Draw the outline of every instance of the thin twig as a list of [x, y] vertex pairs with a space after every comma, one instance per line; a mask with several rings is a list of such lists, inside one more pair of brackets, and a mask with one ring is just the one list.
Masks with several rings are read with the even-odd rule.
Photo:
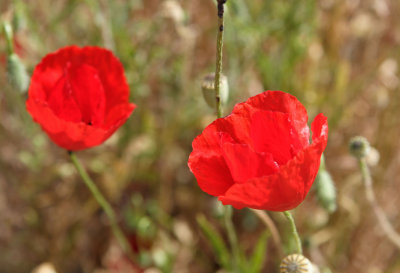
[[265, 225], [270, 231], [271, 233], [272, 238], [280, 256], [284, 255], [283, 254], [281, 239], [277, 228], [275, 224], [268, 214], [267, 212], [261, 210], [251, 209], [250, 209]]

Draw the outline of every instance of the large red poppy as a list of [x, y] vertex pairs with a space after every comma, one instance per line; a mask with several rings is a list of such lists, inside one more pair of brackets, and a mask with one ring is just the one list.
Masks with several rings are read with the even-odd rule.
[[189, 167], [195, 176], [201, 189], [209, 194], [219, 197], [223, 204], [233, 206], [238, 209], [245, 207], [275, 211], [283, 211], [292, 209], [298, 206], [305, 198], [312, 185], [318, 171], [321, 156], [327, 144], [328, 130], [327, 118], [321, 114], [316, 117], [311, 125], [312, 135], [312, 143], [310, 144], [310, 132], [307, 124], [308, 118], [306, 110], [302, 104], [292, 95], [279, 91], [267, 91], [249, 99], [245, 102], [236, 105], [229, 116], [218, 119], [208, 126], [192, 143], [193, 150], [189, 158]]
[[56, 144], [70, 151], [86, 149], [100, 144], [110, 137], [127, 119], [136, 106], [129, 102], [129, 88], [126, 81], [122, 64], [109, 50], [97, 47], [87, 47], [81, 48], [74, 46], [70, 46], [61, 49], [44, 57], [34, 70], [29, 89], [29, 97], [26, 103], [27, 109], [34, 119]]

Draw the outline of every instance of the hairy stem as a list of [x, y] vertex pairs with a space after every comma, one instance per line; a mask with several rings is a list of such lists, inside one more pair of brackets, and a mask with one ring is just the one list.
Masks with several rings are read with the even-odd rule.
[[110, 223], [112, 231], [115, 237], [123, 250], [128, 257], [133, 260], [134, 255], [130, 246], [125, 236], [120, 228], [117, 223], [117, 219], [115, 214], [111, 206], [99, 190], [96, 185], [82, 166], [79, 160], [74, 152], [69, 152], [70, 157], [78, 172], [84, 182], [89, 189], [93, 196], [102, 208], [106, 214]]
[[303, 253], [302, 248], [301, 240], [297, 231], [297, 230], [294, 219], [292, 215], [289, 211], [282, 212], [288, 220], [290, 224], [291, 231], [296, 243], [297, 252], [298, 254], [302, 254]]

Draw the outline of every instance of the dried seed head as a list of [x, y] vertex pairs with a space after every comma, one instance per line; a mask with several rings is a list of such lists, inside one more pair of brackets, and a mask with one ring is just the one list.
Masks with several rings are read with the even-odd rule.
[[360, 136], [356, 136], [351, 139], [349, 143], [349, 150], [352, 155], [358, 159], [361, 159], [366, 157], [370, 151], [370, 145], [368, 141], [365, 137]]
[[302, 255], [298, 254], [291, 254], [284, 258], [281, 263], [280, 268], [280, 272], [283, 273], [313, 273], [313, 267], [311, 263], [307, 258]]
[[[215, 108], [216, 101], [215, 86], [215, 75], [214, 73], [210, 73], [205, 76], [204, 77], [201, 84], [203, 96], [208, 105], [212, 108]], [[226, 76], [225, 75], [221, 75], [220, 80], [220, 95], [221, 103], [226, 103], [228, 98], [229, 90], [228, 81]]]

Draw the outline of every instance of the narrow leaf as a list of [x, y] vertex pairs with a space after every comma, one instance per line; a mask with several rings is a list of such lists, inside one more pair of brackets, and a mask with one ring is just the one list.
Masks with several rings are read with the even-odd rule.
[[225, 269], [230, 270], [231, 268], [230, 258], [230, 254], [225, 244], [225, 243], [217, 232], [203, 215], [198, 215], [197, 217], [197, 221], [202, 230], [202, 231], [212, 246], [217, 258], [217, 262]]

